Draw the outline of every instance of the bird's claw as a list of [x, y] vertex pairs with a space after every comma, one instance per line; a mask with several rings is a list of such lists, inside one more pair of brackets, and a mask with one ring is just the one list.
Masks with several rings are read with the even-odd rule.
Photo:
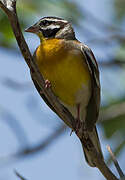
[[45, 87], [46, 89], [51, 87], [51, 82], [49, 80], [45, 80]]

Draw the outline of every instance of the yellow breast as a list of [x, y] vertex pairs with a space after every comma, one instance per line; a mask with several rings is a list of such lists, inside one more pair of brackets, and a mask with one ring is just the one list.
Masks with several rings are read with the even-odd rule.
[[71, 50], [70, 48], [66, 47], [65, 42], [64, 40], [55, 39], [51, 39], [49, 40], [45, 40], [37, 49], [36, 54], [36, 58], [39, 69], [45, 79], [48, 79], [51, 83], [54, 94], [64, 103], [72, 106], [76, 104], [78, 93], [84, 84], [85, 87], [86, 86], [90, 86], [90, 75], [86, 64], [82, 55], [83, 54], [79, 52], [79, 53], [75, 50]]

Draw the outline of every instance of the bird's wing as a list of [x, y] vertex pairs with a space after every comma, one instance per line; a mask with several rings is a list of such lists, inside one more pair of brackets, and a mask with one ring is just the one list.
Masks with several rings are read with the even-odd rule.
[[86, 126], [88, 130], [92, 131], [95, 126], [95, 124], [98, 118], [100, 105], [100, 88], [99, 71], [98, 66], [95, 58], [93, 53], [90, 48], [89, 48], [85, 45], [82, 44], [81, 46], [81, 50], [86, 61], [86, 63], [90, 72], [91, 76], [92, 88], [92, 92], [91, 97], [88, 104], [87, 108], [86, 121], [85, 119]]

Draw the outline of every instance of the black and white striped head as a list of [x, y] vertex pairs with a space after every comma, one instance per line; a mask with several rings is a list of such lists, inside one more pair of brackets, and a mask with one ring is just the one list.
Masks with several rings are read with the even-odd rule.
[[47, 38], [47, 39], [51, 38], [68, 39], [76, 39], [75, 36], [75, 34], [71, 25], [72, 24], [68, 22], [68, 21], [61, 18], [55, 17], [46, 17], [42, 18], [36, 23], [32, 26], [25, 30], [27, 32], [29, 32], [37, 34], [40, 37], [41, 41], [43, 38]]

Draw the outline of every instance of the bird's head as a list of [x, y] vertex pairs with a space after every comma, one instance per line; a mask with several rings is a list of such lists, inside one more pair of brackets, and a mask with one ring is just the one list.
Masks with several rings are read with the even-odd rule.
[[72, 24], [68, 22], [68, 21], [61, 18], [55, 17], [44, 17], [42, 18], [37, 22], [33, 25], [25, 30], [27, 32], [29, 32], [34, 33], [38, 35], [41, 41], [45, 38], [47, 39], [54, 38], [63, 39], [72, 40], [76, 39], [75, 36], [74, 30], [73, 29], [71, 25]]

